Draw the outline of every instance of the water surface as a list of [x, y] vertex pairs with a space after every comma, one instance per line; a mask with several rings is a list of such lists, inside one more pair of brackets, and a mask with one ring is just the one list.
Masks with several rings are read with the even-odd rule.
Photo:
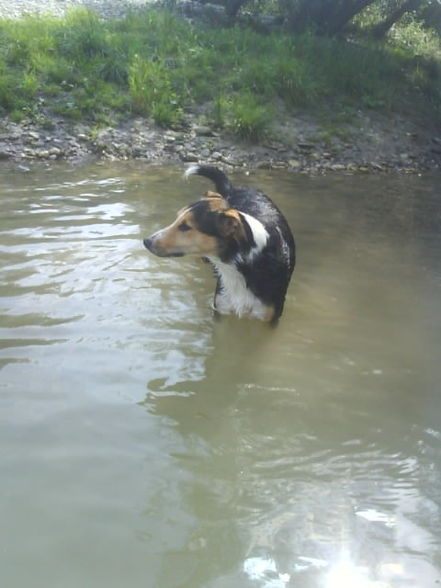
[[441, 582], [441, 356], [440, 177], [337, 177], [311, 178], [281, 173], [236, 174], [235, 181], [264, 188], [284, 211], [295, 232], [299, 260], [280, 325], [275, 331], [260, 323], [230, 318], [214, 321], [209, 307], [215, 284], [209, 268], [198, 259], [156, 259], [142, 248], [142, 238], [172, 220], [175, 212], [210, 187], [201, 177], [182, 182], [180, 169], [107, 164], [83, 168], [58, 167], [26, 173], [3, 170], [0, 186], [0, 348], [0, 584], [9, 588], [55, 588], [282, 587], [341, 588], [434, 587]]

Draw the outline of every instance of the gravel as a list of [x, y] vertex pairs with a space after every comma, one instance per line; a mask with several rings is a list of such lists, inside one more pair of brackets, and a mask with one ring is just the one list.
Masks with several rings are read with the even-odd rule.
[[62, 16], [71, 8], [82, 6], [89, 8], [95, 11], [103, 18], [109, 18], [120, 17], [125, 14], [128, 10], [135, 8], [139, 8], [152, 3], [152, 0], [0, 0], [0, 17], [9, 18], [18, 18], [24, 15], [31, 14], [51, 14], [58, 17]]
[[[336, 139], [331, 147], [317, 139], [321, 131], [321, 122], [302, 115], [286, 115], [282, 123], [275, 123], [272, 136], [280, 138], [260, 145], [246, 145], [225, 134], [207, 126], [197, 112], [187, 115], [183, 129], [165, 131], [157, 127], [151, 120], [131, 117], [115, 128], [101, 129], [97, 135], [94, 125], [85, 121], [75, 124], [50, 113], [46, 114], [53, 122], [53, 130], [43, 129], [29, 119], [16, 124], [6, 117], [0, 119], [0, 160], [8, 160], [22, 165], [33, 160], [48, 161], [61, 159], [81, 162], [91, 157], [109, 159], [144, 159], [156, 163], [172, 161], [219, 163], [233, 167], [287, 168], [302, 173], [318, 174], [332, 172], [370, 172], [395, 171], [414, 172], [431, 169], [441, 169], [441, 137], [438, 130], [427, 124], [401, 117], [386, 117], [377, 113], [360, 111], [359, 118], [354, 124], [347, 141]], [[52, 14], [59, 18], [72, 8], [82, 6], [95, 10], [101, 18], [117, 18], [134, 9], [141, 9], [156, 0], [0, 0], [0, 18], [16, 18], [28, 14]], [[193, 8], [200, 4], [192, 0], [180, 1], [181, 5]]]

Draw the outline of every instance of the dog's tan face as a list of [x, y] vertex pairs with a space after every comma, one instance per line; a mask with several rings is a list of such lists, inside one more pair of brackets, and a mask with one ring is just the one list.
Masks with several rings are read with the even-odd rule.
[[240, 214], [234, 209], [229, 208], [227, 203], [219, 194], [212, 192], [207, 192], [206, 196], [197, 202], [179, 211], [176, 220], [169, 226], [158, 231], [144, 241], [145, 247], [154, 254], [161, 257], [177, 257], [191, 254], [203, 256], [218, 255], [224, 241], [228, 239], [234, 239], [239, 240], [245, 237], [245, 232]]

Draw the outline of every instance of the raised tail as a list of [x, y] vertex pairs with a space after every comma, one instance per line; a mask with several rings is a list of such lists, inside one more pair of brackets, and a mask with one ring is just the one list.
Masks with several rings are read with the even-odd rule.
[[219, 169], [213, 166], [207, 165], [193, 165], [187, 169], [185, 173], [185, 177], [192, 175], [198, 175], [203, 176], [211, 180], [215, 185], [216, 189], [224, 198], [228, 198], [232, 189], [232, 186], [226, 174]]

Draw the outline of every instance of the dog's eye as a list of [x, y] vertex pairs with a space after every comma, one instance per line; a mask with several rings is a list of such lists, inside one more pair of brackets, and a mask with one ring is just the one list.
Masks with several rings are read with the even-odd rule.
[[191, 228], [187, 223], [183, 222], [178, 226], [178, 230], [183, 232], [191, 230]]

